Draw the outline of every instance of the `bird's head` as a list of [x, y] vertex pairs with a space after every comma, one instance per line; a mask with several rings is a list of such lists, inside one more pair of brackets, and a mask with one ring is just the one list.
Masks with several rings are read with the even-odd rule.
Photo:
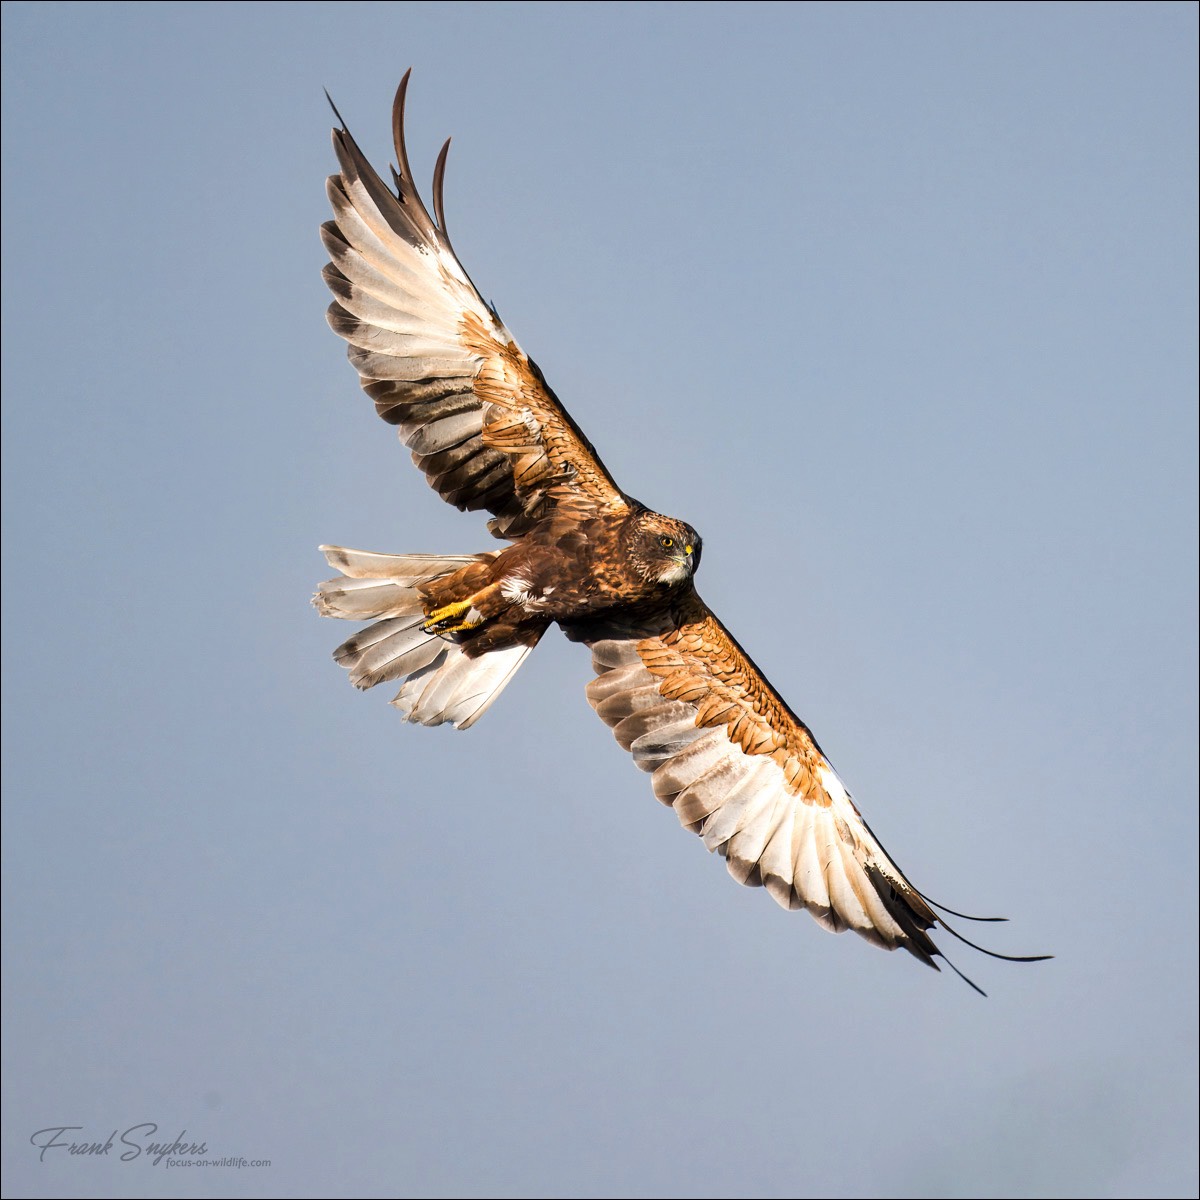
[[637, 571], [649, 583], [676, 586], [690, 579], [699, 565], [702, 546], [701, 538], [690, 525], [670, 517], [644, 510], [635, 518], [629, 550], [632, 563]]

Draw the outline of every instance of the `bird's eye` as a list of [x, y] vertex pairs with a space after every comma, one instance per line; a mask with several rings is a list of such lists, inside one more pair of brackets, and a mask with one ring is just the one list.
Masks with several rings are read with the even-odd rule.
[[674, 545], [674, 539], [669, 536], [662, 536], [660, 539], [660, 544], [663, 548], [668, 549], [672, 548]]

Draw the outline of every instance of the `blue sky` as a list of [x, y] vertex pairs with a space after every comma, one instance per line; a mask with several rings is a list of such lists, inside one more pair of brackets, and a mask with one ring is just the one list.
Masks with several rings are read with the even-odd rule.
[[[4, 5], [4, 1192], [32, 1196], [1183, 1196], [1197, 1189], [1196, 12], [1194, 5], [761, 5], [15, 4]], [[1013, 967], [945, 946], [991, 998], [742, 890], [660, 804], [585, 701], [587, 654], [549, 636], [482, 722], [466, 734], [404, 726], [379, 692], [356, 694], [329, 655], [348, 630], [309, 608], [325, 541], [395, 552], [487, 549], [482, 521], [441, 504], [373, 413], [323, 316], [323, 178], [333, 169], [325, 86], [376, 165], [387, 163], [390, 95], [410, 65], [410, 157], [422, 182], [452, 133], [446, 208], [458, 253], [628, 491], [696, 525], [706, 540], [700, 590], [820, 740], [876, 832], [919, 888], [957, 908], [1009, 915], [986, 939], [1005, 953], [1054, 952], [1052, 964]], [[36, 1152], [29, 1135], [59, 1125], [98, 1141], [144, 1122], [270, 1167], [190, 1169]]]

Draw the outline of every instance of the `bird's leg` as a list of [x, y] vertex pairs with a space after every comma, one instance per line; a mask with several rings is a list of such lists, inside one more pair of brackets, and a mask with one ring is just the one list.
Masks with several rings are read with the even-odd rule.
[[[431, 634], [437, 634], [466, 631], [475, 628], [484, 623], [485, 618], [476, 612], [473, 620], [470, 615], [473, 605], [473, 597], [468, 599], [454, 602], [428, 612], [422, 626], [424, 631]], [[467, 613], [466, 619], [453, 624], [455, 618], [462, 616]]]

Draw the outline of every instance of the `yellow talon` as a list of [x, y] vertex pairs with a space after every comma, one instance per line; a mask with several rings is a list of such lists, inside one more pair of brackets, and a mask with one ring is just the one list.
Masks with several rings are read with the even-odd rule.
[[472, 621], [466, 621], [451, 625], [438, 624], [435, 629], [427, 622], [423, 628], [426, 632], [439, 634], [446, 633], [452, 633], [468, 631], [477, 628], [483, 624], [483, 620], [479, 619]]
[[448, 618], [460, 615], [471, 608], [471, 599], [453, 602], [440, 608], [435, 609], [427, 614], [427, 623], [436, 623]]
[[428, 613], [422, 627], [426, 633], [441, 633], [460, 632], [475, 628], [483, 623], [483, 619], [468, 620], [453, 624], [447, 623], [470, 611], [473, 602], [469, 599], [449, 604]]

